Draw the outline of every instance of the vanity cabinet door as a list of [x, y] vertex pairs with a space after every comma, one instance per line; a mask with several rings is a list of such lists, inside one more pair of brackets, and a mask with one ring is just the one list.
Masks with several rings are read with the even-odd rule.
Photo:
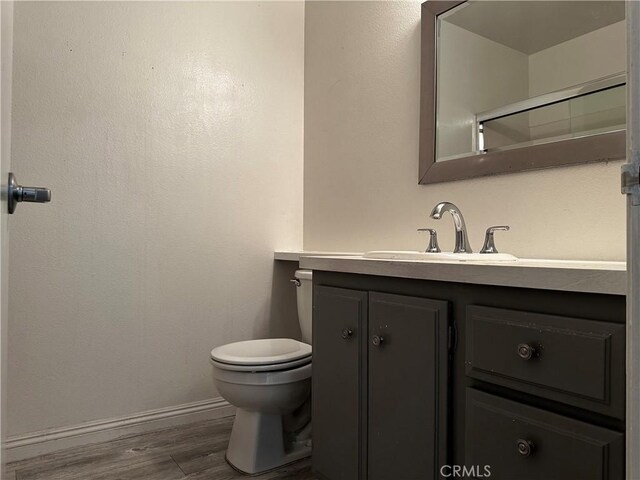
[[363, 344], [366, 340], [367, 292], [322, 286], [314, 286], [313, 325], [313, 364], [312, 387], [313, 449], [312, 463], [314, 472], [322, 478], [333, 480], [355, 480], [365, 478], [362, 432], [365, 427], [365, 412], [361, 407], [361, 398], [364, 363], [367, 355], [361, 355]]
[[368, 432], [368, 480], [408, 479], [424, 480], [440, 478], [437, 470], [446, 463], [446, 415], [448, 383], [448, 339], [447, 302], [414, 297], [370, 292], [369, 298]]

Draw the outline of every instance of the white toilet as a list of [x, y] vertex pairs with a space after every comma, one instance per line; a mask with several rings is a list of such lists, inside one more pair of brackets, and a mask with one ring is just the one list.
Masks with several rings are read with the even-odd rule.
[[298, 270], [295, 274], [297, 293], [298, 317], [304, 343], [291, 339], [262, 339], [233, 343], [214, 348], [210, 353], [214, 380], [220, 395], [237, 408], [232, 431], [225, 459], [236, 469], [247, 474], [263, 473], [311, 455], [311, 426], [310, 419], [312, 291], [312, 271]]

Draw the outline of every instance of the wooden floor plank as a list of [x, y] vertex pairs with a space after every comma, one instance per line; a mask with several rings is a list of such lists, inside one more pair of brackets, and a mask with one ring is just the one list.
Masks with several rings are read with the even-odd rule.
[[[220, 419], [130, 436], [107, 442], [78, 447], [31, 459], [24, 460], [7, 465], [7, 472], [15, 475], [15, 480], [203, 480], [233, 480], [249, 478], [232, 469], [225, 461], [225, 453], [234, 417]], [[310, 460], [308, 459], [253, 478], [260, 480], [312, 480]]]
[[137, 458], [126, 461], [111, 462], [103, 461], [96, 463], [90, 463], [65, 465], [52, 469], [26, 469], [17, 471], [19, 480], [110, 480], [114, 479], [123, 480], [178, 480], [184, 478], [184, 474], [175, 462], [168, 456], [162, 457], [153, 457], [145, 459]]
[[173, 459], [180, 467], [186, 475], [199, 472], [220, 465], [221, 458], [224, 463], [224, 455], [227, 447], [232, 426], [231, 421], [227, 424], [217, 426], [217, 431], [211, 435], [210, 441], [206, 444], [199, 445], [182, 451], [173, 451], [171, 455]]
[[227, 418], [155, 431], [140, 435], [130, 436], [108, 442], [77, 447], [47, 455], [9, 464], [10, 468], [31, 479], [47, 478], [47, 473], [54, 471], [73, 471], [103, 465], [111, 465], [116, 466], [123, 464], [131, 466], [137, 463], [143, 463], [157, 457], [165, 459], [173, 454], [182, 454], [186, 452], [207, 449], [214, 450], [218, 448], [224, 437], [228, 438], [233, 418]]
[[301, 461], [277, 470], [274, 472], [261, 476], [266, 480], [315, 480], [311, 472], [311, 459], [306, 459]]
[[71, 478], [68, 480], [88, 480], [86, 479], [96, 480], [180, 480], [184, 478], [184, 474], [178, 466], [169, 458], [162, 460], [153, 460], [145, 463], [141, 463], [128, 467], [124, 465], [117, 469], [113, 468], [108, 468], [99, 472], [94, 472], [87, 476], [80, 476]]
[[15, 470], [11, 469], [5, 469], [4, 475], [2, 477], [4, 480], [6, 477], [6, 480], [17, 480], [16, 474]]
[[311, 464], [309, 459], [300, 461], [272, 472], [256, 476], [247, 476], [236, 471], [228, 465], [224, 459], [224, 455], [222, 455], [221, 460], [215, 465], [205, 470], [186, 476], [184, 480], [235, 480], [246, 479], [267, 480], [315, 480], [311, 473]]
[[189, 475], [190, 474], [213, 468], [225, 462], [224, 458], [227, 445], [227, 441], [222, 441], [220, 444], [213, 448], [209, 449], [201, 449], [185, 452], [181, 454], [173, 454], [172, 458], [179, 466], [185, 474]]

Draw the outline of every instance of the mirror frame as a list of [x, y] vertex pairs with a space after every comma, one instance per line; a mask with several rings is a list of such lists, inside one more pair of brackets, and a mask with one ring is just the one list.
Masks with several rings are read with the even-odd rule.
[[421, 71], [419, 157], [419, 184], [423, 185], [461, 180], [486, 176], [582, 164], [620, 160], [626, 158], [626, 131], [621, 131], [605, 133], [498, 151], [477, 154], [471, 153], [465, 157], [438, 162], [435, 160], [437, 100], [436, 69], [437, 63], [437, 16], [469, 0], [428, 0], [421, 5]]

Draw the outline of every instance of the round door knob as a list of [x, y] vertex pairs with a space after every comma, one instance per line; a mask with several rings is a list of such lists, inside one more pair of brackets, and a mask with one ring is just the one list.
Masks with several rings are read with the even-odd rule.
[[519, 454], [526, 457], [530, 456], [533, 452], [534, 448], [534, 444], [531, 441], [523, 439], [518, 439], [517, 442], [517, 449]]
[[529, 360], [530, 359], [534, 356], [536, 352], [534, 347], [528, 344], [522, 343], [524, 344], [519, 344], [517, 348], [517, 352], [519, 357], [525, 360]]
[[351, 329], [347, 328], [346, 328], [342, 330], [342, 337], [343, 339], [347, 339], [351, 337], [353, 335], [353, 331]]
[[384, 338], [383, 337], [378, 335], [374, 335], [372, 338], [372, 342], [374, 346], [379, 346], [384, 342]]

